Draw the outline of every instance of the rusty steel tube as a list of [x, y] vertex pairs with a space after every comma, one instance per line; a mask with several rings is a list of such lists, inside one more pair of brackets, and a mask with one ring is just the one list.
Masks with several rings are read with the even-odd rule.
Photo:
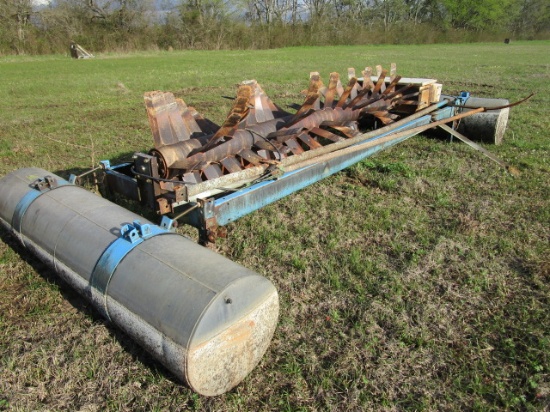
[[200, 394], [211, 396], [223, 393], [234, 387], [256, 366], [268, 347], [277, 322], [279, 305], [277, 291], [269, 280], [179, 235], [156, 226], [135, 214], [41, 169], [28, 168], [18, 170], [0, 179], [0, 222], [14, 233], [24, 245], [53, 268], [70, 285], [86, 298], [108, 319], [135, 340], [179, 378]]
[[[293, 164], [305, 162], [318, 156], [327, 154], [362, 142], [369, 139], [377, 137], [379, 135], [399, 128], [414, 120], [431, 113], [449, 103], [448, 99], [432, 105], [415, 113], [414, 114], [378, 129], [338, 142], [325, 146], [283, 159], [280, 165], [285, 169]], [[239, 172], [206, 181], [189, 187], [188, 194], [191, 197], [221, 187], [231, 186], [233, 183], [245, 180], [250, 180], [260, 177], [265, 171], [268, 165], [261, 165], [255, 167], [249, 168]]]
[[[184, 144], [189, 145], [188, 141], [182, 142], [169, 146], [165, 146], [156, 150], [162, 157], [162, 162], [170, 168], [180, 169], [185, 170], [194, 167], [203, 162], [211, 162], [218, 161], [229, 155], [235, 155], [244, 149], [252, 147], [257, 142], [263, 142], [269, 134], [277, 131], [288, 122], [289, 118], [281, 118], [254, 125], [247, 129], [237, 129], [231, 139], [209, 150], [190, 155], [189, 157], [182, 156], [184, 151], [175, 151]], [[353, 120], [357, 120], [361, 114], [361, 110], [346, 110], [339, 108], [325, 108], [325, 109], [314, 112], [289, 127], [295, 129], [308, 129], [321, 124], [325, 121], [337, 121], [343, 123]]]
[[[188, 157], [184, 157], [179, 154], [170, 159], [167, 163], [170, 168], [185, 170], [193, 167], [197, 164], [203, 162], [210, 162], [220, 160], [229, 155], [234, 155], [244, 149], [249, 148], [259, 140], [264, 140], [259, 136], [266, 136], [275, 131], [285, 124], [285, 118], [278, 118], [259, 124], [254, 125], [250, 127], [251, 131], [244, 129], [239, 129], [235, 131], [233, 136], [228, 141], [217, 146], [205, 152], [201, 152], [192, 154]], [[159, 151], [166, 160], [167, 156], [164, 151], [166, 147], [162, 147]]]

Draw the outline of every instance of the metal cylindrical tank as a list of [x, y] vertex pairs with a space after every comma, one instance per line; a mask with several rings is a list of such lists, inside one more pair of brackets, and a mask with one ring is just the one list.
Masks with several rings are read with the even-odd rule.
[[277, 291], [269, 280], [183, 237], [154, 225], [137, 215], [42, 169], [28, 168], [18, 170], [0, 179], [0, 222], [12, 229], [24, 245], [53, 267], [63, 279], [94, 304], [103, 315], [129, 335], [195, 391], [208, 396], [224, 393], [238, 384], [258, 363], [269, 345], [277, 323], [279, 306]]
[[[483, 141], [488, 143], [501, 144], [506, 128], [509, 115], [509, 108], [503, 108], [505, 109], [491, 110], [461, 119], [458, 129], [458, 131], [473, 140]], [[469, 107], [460, 110], [467, 111], [477, 108], [483, 107], [487, 108], [504, 106], [509, 104], [509, 101], [505, 99], [500, 99], [469, 97], [465, 102], [465, 106]]]

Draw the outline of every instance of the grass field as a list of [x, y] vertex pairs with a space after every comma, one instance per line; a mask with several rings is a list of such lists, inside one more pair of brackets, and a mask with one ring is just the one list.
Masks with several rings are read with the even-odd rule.
[[0, 113], [0, 177], [20, 167], [35, 165], [65, 176], [72, 170], [83, 170], [103, 159], [126, 158], [135, 151], [146, 151], [153, 145], [142, 98], [144, 91], [170, 90], [216, 122], [222, 121], [231, 104], [223, 95], [234, 95], [236, 83], [254, 77], [277, 104], [301, 102], [300, 91], [307, 87], [309, 71], [320, 71], [326, 81], [330, 72], [396, 62], [399, 74], [409, 77], [433, 77], [442, 82], [446, 95], [468, 90], [475, 96], [518, 100], [533, 91], [538, 93], [531, 100], [513, 109], [503, 146], [487, 148], [522, 171], [516, 179], [462, 143], [418, 136], [228, 226], [229, 237], [216, 245], [220, 253], [269, 278], [280, 292], [281, 316], [272, 344], [259, 366], [234, 390], [216, 398], [203, 398], [191, 392], [126, 336], [103, 320], [97, 312], [5, 232], [0, 232], [0, 410], [124, 410], [242, 410], [377, 410], [550, 410], [550, 203], [549, 198], [550, 42], [520, 42], [509, 44], [492, 44], [305, 48], [259, 51], [182, 52], [100, 56], [92, 60], [75, 61], [65, 56], [0, 58], [0, 92], [4, 100]]

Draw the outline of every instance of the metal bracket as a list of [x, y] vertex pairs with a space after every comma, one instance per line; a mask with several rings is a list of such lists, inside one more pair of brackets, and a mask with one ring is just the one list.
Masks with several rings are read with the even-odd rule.
[[214, 199], [210, 198], [206, 199], [197, 199], [199, 204], [201, 208], [202, 216], [201, 215], [202, 223], [199, 228], [199, 244], [204, 246], [210, 243], [215, 243], [217, 236], [218, 238], [217, 231], [218, 227], [217, 220], [215, 213], [214, 204]]
[[459, 96], [456, 97], [454, 104], [456, 106], [462, 106], [466, 104], [466, 102], [470, 97], [470, 93], [465, 91], [461, 91]]
[[153, 235], [153, 231], [151, 225], [147, 224], [142, 224], [137, 220], [131, 224], [127, 224], [121, 227], [121, 237], [131, 242], [132, 244], [137, 242], [141, 239], [142, 240], [149, 238]]
[[161, 220], [160, 224], [161, 225], [159, 226], [168, 231], [172, 231], [175, 229], [176, 223], [176, 219], [172, 219], [165, 215], [164, 215]]
[[[469, 98], [470, 98], [470, 93], [466, 91], [461, 91], [459, 95], [460, 96], [457, 96], [454, 102], [454, 105], [457, 106], [457, 113], [462, 113], [464, 109], [459, 106], [464, 106]], [[459, 123], [460, 122], [456, 120], [452, 122], [452, 126], [451, 129], [455, 131], [458, 127]], [[453, 143], [454, 135], [450, 133], [449, 136], [449, 141]]]
[[133, 249], [146, 240], [152, 237], [169, 233], [168, 231], [156, 225], [142, 224], [137, 220], [130, 224], [126, 224], [121, 227], [120, 233], [120, 237], [110, 244], [98, 260], [93, 270], [89, 281], [91, 288], [91, 298], [98, 303], [98, 307], [103, 313], [107, 319], [111, 320], [108, 309], [107, 302], [107, 292], [109, 284], [119, 264]]
[[162, 214], [167, 213], [165, 207], [157, 202], [157, 198], [161, 195], [162, 191], [158, 180], [159, 176], [158, 171], [158, 165], [157, 158], [151, 155], [142, 153], [136, 153], [132, 156], [134, 163], [134, 171], [138, 189], [140, 202], [152, 209], [158, 211]]
[[43, 178], [39, 178], [34, 181], [31, 185], [33, 188], [42, 192], [48, 190], [56, 188], [58, 185], [57, 179], [53, 177], [48, 175]]
[[53, 190], [63, 186], [70, 185], [68, 181], [63, 180], [59, 181], [55, 178], [51, 176], [46, 176], [46, 177], [37, 179], [29, 186], [36, 190], [28, 191], [20, 200], [14, 210], [11, 225], [20, 234], [23, 217], [29, 207], [37, 198], [51, 190]]

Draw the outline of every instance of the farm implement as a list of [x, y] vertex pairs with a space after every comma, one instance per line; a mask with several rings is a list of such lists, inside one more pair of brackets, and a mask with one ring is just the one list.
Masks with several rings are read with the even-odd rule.
[[465, 129], [470, 134], [500, 143], [508, 117], [508, 101], [500, 99], [477, 99], [464, 92], [460, 97], [441, 96], [441, 85], [432, 79], [407, 79], [396, 75], [394, 66], [389, 74], [379, 66], [375, 77], [368, 67], [358, 79], [353, 69], [348, 69], [348, 83], [344, 87], [338, 73], [331, 73], [328, 87], [323, 84], [318, 73], [311, 73], [309, 86], [303, 103], [294, 114], [286, 112], [270, 100], [256, 81], [245, 81], [239, 85], [234, 105], [222, 126], [217, 126], [170, 93], [151, 92], [144, 95], [155, 147], [148, 153], [135, 153], [132, 162], [112, 166], [108, 161], [102, 164], [108, 189], [140, 202], [164, 217], [161, 224], [168, 229], [179, 222], [198, 227], [201, 243], [214, 242], [216, 237], [224, 234], [223, 226], [251, 212], [354, 164], [371, 155], [429, 129], [441, 126], [452, 136], [456, 136], [481, 151], [489, 153], [459, 133]]
[[188, 224], [198, 229], [200, 243], [207, 244], [226, 234], [223, 227], [241, 217], [422, 132], [438, 127], [477, 149], [513, 173], [513, 169], [462, 134], [501, 143], [511, 105], [506, 100], [473, 98], [467, 92], [455, 97], [442, 95], [442, 85], [433, 79], [403, 78], [397, 75], [393, 64], [391, 70], [365, 68], [360, 77], [350, 68], [345, 81], [333, 72], [325, 86], [319, 73], [312, 73], [303, 103], [290, 112], [273, 103], [255, 80], [240, 83], [228, 117], [218, 126], [171, 93], [157, 91], [145, 93], [145, 103], [155, 146], [147, 153], [134, 153], [132, 161], [114, 165], [105, 160], [93, 171], [104, 190], [143, 204], [161, 217], [158, 225], [79, 186], [85, 174], [64, 179], [40, 168], [19, 169], [0, 179], [0, 222], [89, 301], [106, 318], [119, 327], [195, 391], [208, 396], [222, 394], [239, 384], [260, 360], [270, 344], [278, 319], [279, 299], [271, 281], [174, 232], [177, 224]]

